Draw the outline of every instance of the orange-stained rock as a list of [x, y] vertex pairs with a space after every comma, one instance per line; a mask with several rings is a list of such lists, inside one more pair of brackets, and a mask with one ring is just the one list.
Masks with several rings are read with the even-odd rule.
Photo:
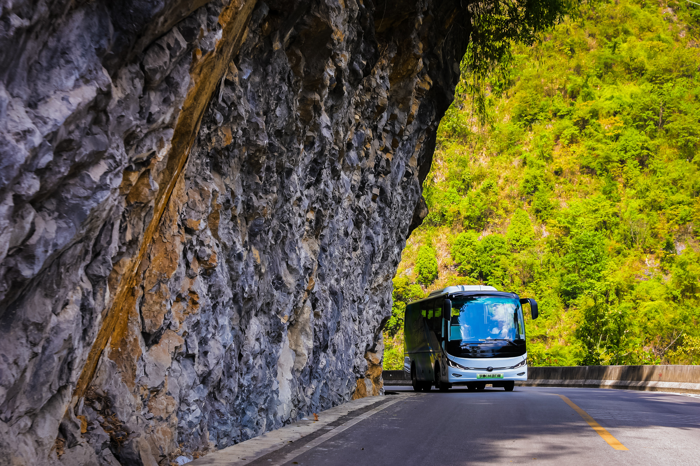
[[148, 411], [158, 418], [165, 419], [175, 412], [177, 407], [175, 399], [171, 396], [163, 393], [160, 393], [150, 398], [148, 402]]
[[198, 294], [198, 293], [191, 289], [188, 293], [190, 300], [191, 304], [191, 308], [193, 312], [197, 310], [199, 307], [199, 302], [200, 298]]
[[231, 130], [230, 126], [224, 126], [221, 131], [223, 135], [223, 145], [226, 146], [230, 145], [233, 139]]
[[375, 396], [380, 395], [383, 387], [382, 370], [383, 348], [384, 350], [383, 339], [375, 345], [375, 351], [367, 351], [364, 356], [367, 363], [367, 369], [365, 373], [365, 377], [357, 380], [355, 392], [353, 395], [353, 399], [361, 398], [367, 396]]
[[[166, 455], [176, 450], [177, 446], [175, 439], [177, 431], [177, 425], [176, 423], [172, 425], [157, 425], [148, 436], [149, 443], [151, 447], [151, 451], [160, 452]], [[158, 457], [162, 457], [159, 453]]]
[[136, 303], [141, 295], [140, 289], [135, 289], [133, 293], [128, 296], [127, 301], [120, 309], [124, 309], [124, 315], [120, 316], [123, 324], [116, 327], [115, 332], [110, 340], [110, 345], [109, 358], [115, 362], [120, 373], [121, 379], [129, 388], [134, 389], [136, 382], [136, 376], [138, 369], [138, 362], [142, 354], [140, 343], [141, 324], [139, 315], [136, 308]]
[[213, 237], [218, 241], [220, 241], [219, 232], [220, 212], [222, 205], [218, 201], [218, 193], [214, 193], [213, 198], [212, 196], [211, 212], [207, 218], [207, 223]]
[[129, 170], [123, 172], [122, 182], [120, 185], [120, 193], [124, 195], [129, 193], [132, 189], [134, 185], [139, 178], [139, 171], [127, 171]]
[[195, 231], [199, 231], [200, 229], [201, 224], [201, 220], [191, 219], [187, 219], [186, 222], [186, 226], [191, 229]]
[[182, 323], [187, 313], [187, 303], [179, 297], [171, 304], [172, 320], [176, 326], [176, 330], [179, 329], [180, 324]]
[[140, 176], [129, 192], [126, 198], [128, 204], [141, 203], [146, 203], [154, 199], [158, 186], [151, 178], [151, 171], [146, 169]]
[[82, 415], [78, 415], [76, 416], [80, 423], [80, 432], [83, 434], [87, 432], [87, 428], [88, 422], [86, 417]]
[[143, 278], [144, 296], [140, 309], [144, 324], [144, 331], [148, 333], [154, 333], [161, 327], [170, 306], [171, 295], [168, 283], [177, 269], [181, 258], [183, 248], [182, 237], [178, 224], [178, 216], [184, 200], [184, 184], [180, 181], [176, 186], [167, 209], [164, 214], [157, 237], [152, 244], [148, 256], [148, 262], [142, 263], [147, 265]]
[[168, 311], [168, 304], [170, 296], [170, 292], [166, 284], [157, 284], [155, 289], [145, 292], [141, 308], [141, 315], [144, 323], [143, 330], [147, 333], [154, 333], [162, 326], [165, 316]]
[[215, 251], [211, 251], [213, 252], [204, 260], [199, 262], [202, 268], [209, 269], [216, 267], [217, 263], [218, 263], [217, 254]]
[[183, 338], [171, 330], [167, 330], [156, 344], [149, 349], [144, 355], [144, 377], [143, 381], [144, 385], [150, 389], [161, 387], [165, 380], [167, 372], [171, 365], [173, 354], [178, 351], [184, 342]]
[[205, 185], [198, 183], [196, 185], [196, 189], [189, 189], [187, 192], [187, 206], [196, 211], [203, 213], [208, 211], [212, 194], [210, 189]]

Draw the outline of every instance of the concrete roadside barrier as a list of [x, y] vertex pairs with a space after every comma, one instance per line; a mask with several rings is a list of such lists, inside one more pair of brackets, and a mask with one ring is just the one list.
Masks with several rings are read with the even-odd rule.
[[398, 385], [411, 385], [410, 375], [402, 370], [384, 370], [382, 373], [383, 383], [384, 381], [384, 386]]
[[682, 365], [667, 365], [663, 366], [585, 366], [563, 367], [528, 367], [528, 380], [524, 382], [517, 382], [516, 385], [525, 386], [547, 386], [626, 389], [649, 391], [658, 391], [700, 394], [700, 366]]
[[[647, 391], [658, 391], [700, 394], [700, 366], [682, 365], [668, 365], [664, 366], [584, 366], [562, 367], [528, 367], [528, 381], [515, 383], [521, 386], [543, 386], [628, 389]], [[409, 374], [401, 371], [384, 371], [382, 375], [385, 386], [411, 385]]]

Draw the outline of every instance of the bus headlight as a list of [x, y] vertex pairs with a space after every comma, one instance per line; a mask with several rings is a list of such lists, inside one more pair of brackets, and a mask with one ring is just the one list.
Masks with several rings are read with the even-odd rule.
[[474, 370], [474, 368], [463, 366], [449, 359], [446, 361], [448, 362], [448, 366], [456, 369], [467, 370]]
[[453, 368], [460, 369], [464, 368], [455, 362], [449, 359], [446, 361], [448, 362], [448, 366]]
[[527, 365], [527, 359], [528, 358], [524, 359], [517, 364], [513, 366], [512, 366], [508, 369], [514, 369], [522, 367], [526, 365]]

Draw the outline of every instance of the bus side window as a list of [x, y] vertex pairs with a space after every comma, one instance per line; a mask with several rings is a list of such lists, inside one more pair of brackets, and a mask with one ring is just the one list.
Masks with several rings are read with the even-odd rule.
[[432, 306], [425, 302], [422, 302], [421, 305], [422, 314], [424, 318], [428, 319], [431, 317], [430, 312], [432, 310]]
[[426, 312], [428, 312], [427, 318], [430, 320], [434, 319], [433, 318], [433, 312], [434, 311], [430, 310]]
[[436, 303], [434, 310], [434, 320], [432, 326], [435, 333], [438, 337], [442, 337], [443, 332], [442, 325], [443, 327], [442, 312], [442, 308]]
[[442, 317], [441, 319], [442, 309], [436, 304], [434, 304], [433, 314], [434, 318], [431, 322], [431, 327], [433, 331], [439, 338], [442, 334], [442, 330], [441, 328], [442, 322]]

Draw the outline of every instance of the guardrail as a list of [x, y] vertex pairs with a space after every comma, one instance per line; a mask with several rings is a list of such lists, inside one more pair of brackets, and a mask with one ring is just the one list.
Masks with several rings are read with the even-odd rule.
[[[585, 366], [563, 367], [528, 367], [528, 380], [524, 382], [515, 382], [518, 386], [545, 386], [599, 388], [626, 389], [649, 391], [658, 391], [688, 393], [700, 393], [700, 366], [678, 365], [669, 365], [665, 366]], [[399, 385], [410, 385], [410, 377], [403, 371], [383, 371], [384, 386]]]

